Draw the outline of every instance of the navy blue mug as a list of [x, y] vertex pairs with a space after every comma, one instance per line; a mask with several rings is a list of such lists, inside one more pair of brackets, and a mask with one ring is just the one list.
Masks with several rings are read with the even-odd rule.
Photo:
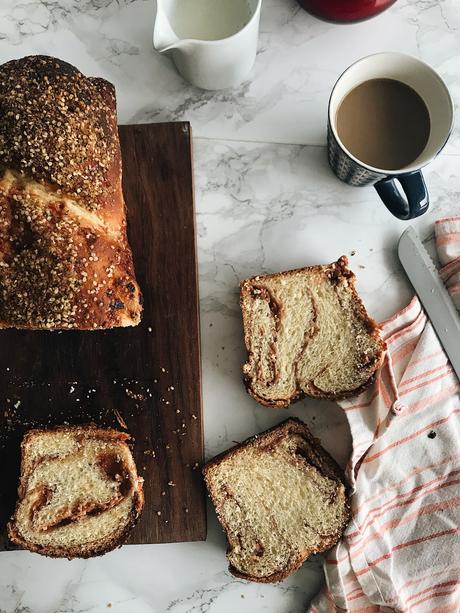
[[[438, 74], [428, 65], [413, 57], [404, 54], [392, 52], [385, 52], [368, 56], [351, 65], [339, 78], [332, 91], [329, 102], [328, 117], [328, 161], [333, 171], [339, 179], [352, 186], [363, 186], [373, 184], [382, 201], [392, 214], [403, 220], [409, 220], [421, 215], [427, 211], [429, 204], [429, 197], [421, 169], [433, 160], [443, 148], [451, 134], [453, 123], [453, 103], [448, 89]], [[425, 147], [415, 161], [408, 166], [397, 170], [389, 170], [373, 167], [361, 161], [348, 151], [339, 138], [336, 125], [337, 111], [341, 102], [350, 91], [365, 81], [378, 78], [394, 79], [404, 83], [416, 91], [425, 103], [430, 116], [430, 133]]]

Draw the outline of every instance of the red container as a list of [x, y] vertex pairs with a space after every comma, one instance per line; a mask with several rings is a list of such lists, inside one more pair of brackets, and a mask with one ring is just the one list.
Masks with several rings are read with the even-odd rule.
[[381, 12], [393, 4], [397, 0], [299, 0], [300, 5], [312, 14], [325, 20], [342, 23], [354, 22], [364, 20], [374, 16]]

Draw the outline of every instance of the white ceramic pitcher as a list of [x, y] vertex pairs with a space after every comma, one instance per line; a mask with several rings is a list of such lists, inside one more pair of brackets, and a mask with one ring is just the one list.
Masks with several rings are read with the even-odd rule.
[[[244, 20], [240, 29], [224, 38], [215, 39], [179, 38], [172, 26], [177, 20], [177, 11], [181, 10], [181, 0], [157, 0], [157, 9], [153, 37], [154, 48], [161, 53], [170, 52], [180, 74], [188, 81], [198, 87], [209, 90], [223, 89], [235, 86], [242, 82], [253, 66], [256, 55], [261, 6], [262, 0], [246, 0]], [[212, 38], [212, 24], [207, 23], [208, 27]], [[216, 23], [216, 34], [220, 30]]]

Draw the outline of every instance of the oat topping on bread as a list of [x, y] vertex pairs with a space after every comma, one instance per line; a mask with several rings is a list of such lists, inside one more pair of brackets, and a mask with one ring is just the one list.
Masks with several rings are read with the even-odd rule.
[[143, 480], [138, 477], [135, 464], [128, 446], [129, 435], [115, 430], [98, 428], [93, 426], [71, 426], [44, 430], [31, 430], [25, 436], [22, 443], [21, 472], [16, 511], [8, 526], [8, 536], [14, 543], [32, 551], [53, 557], [84, 558], [102, 554], [122, 544], [141, 513], [143, 506]]
[[126, 214], [121, 185], [121, 156], [118, 136], [115, 89], [112, 85], [100, 78], [86, 77], [70, 64], [48, 56], [30, 56], [0, 65], [0, 328], [55, 329], [101, 329], [139, 324], [141, 311], [141, 295], [134, 273], [133, 260], [126, 233]]
[[311, 554], [327, 550], [339, 540], [349, 520], [349, 502], [343, 474], [339, 467], [300, 420], [290, 419], [272, 429], [251, 438], [210, 461], [204, 469], [205, 480], [219, 519], [227, 535], [230, 570], [235, 575], [251, 581], [272, 582], [280, 581], [295, 571]]
[[368, 315], [355, 289], [355, 276], [348, 267], [347, 257], [343, 257], [329, 265], [309, 267], [265, 276], [259, 276], [242, 281], [240, 290], [245, 342], [249, 357], [243, 369], [248, 392], [261, 404], [276, 407], [285, 407], [302, 396], [337, 399], [356, 394], [371, 382], [384, 357], [385, 345], [379, 334], [379, 327]]

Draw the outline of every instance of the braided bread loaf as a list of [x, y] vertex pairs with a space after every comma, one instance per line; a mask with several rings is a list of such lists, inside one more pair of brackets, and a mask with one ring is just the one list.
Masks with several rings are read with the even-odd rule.
[[125, 208], [121, 184], [121, 159], [117, 128], [115, 91], [113, 86], [103, 79], [86, 77], [68, 63], [46, 56], [30, 56], [0, 65], [0, 326], [33, 329], [97, 329], [138, 325], [141, 312], [141, 294], [135, 279], [132, 256], [127, 240]]

